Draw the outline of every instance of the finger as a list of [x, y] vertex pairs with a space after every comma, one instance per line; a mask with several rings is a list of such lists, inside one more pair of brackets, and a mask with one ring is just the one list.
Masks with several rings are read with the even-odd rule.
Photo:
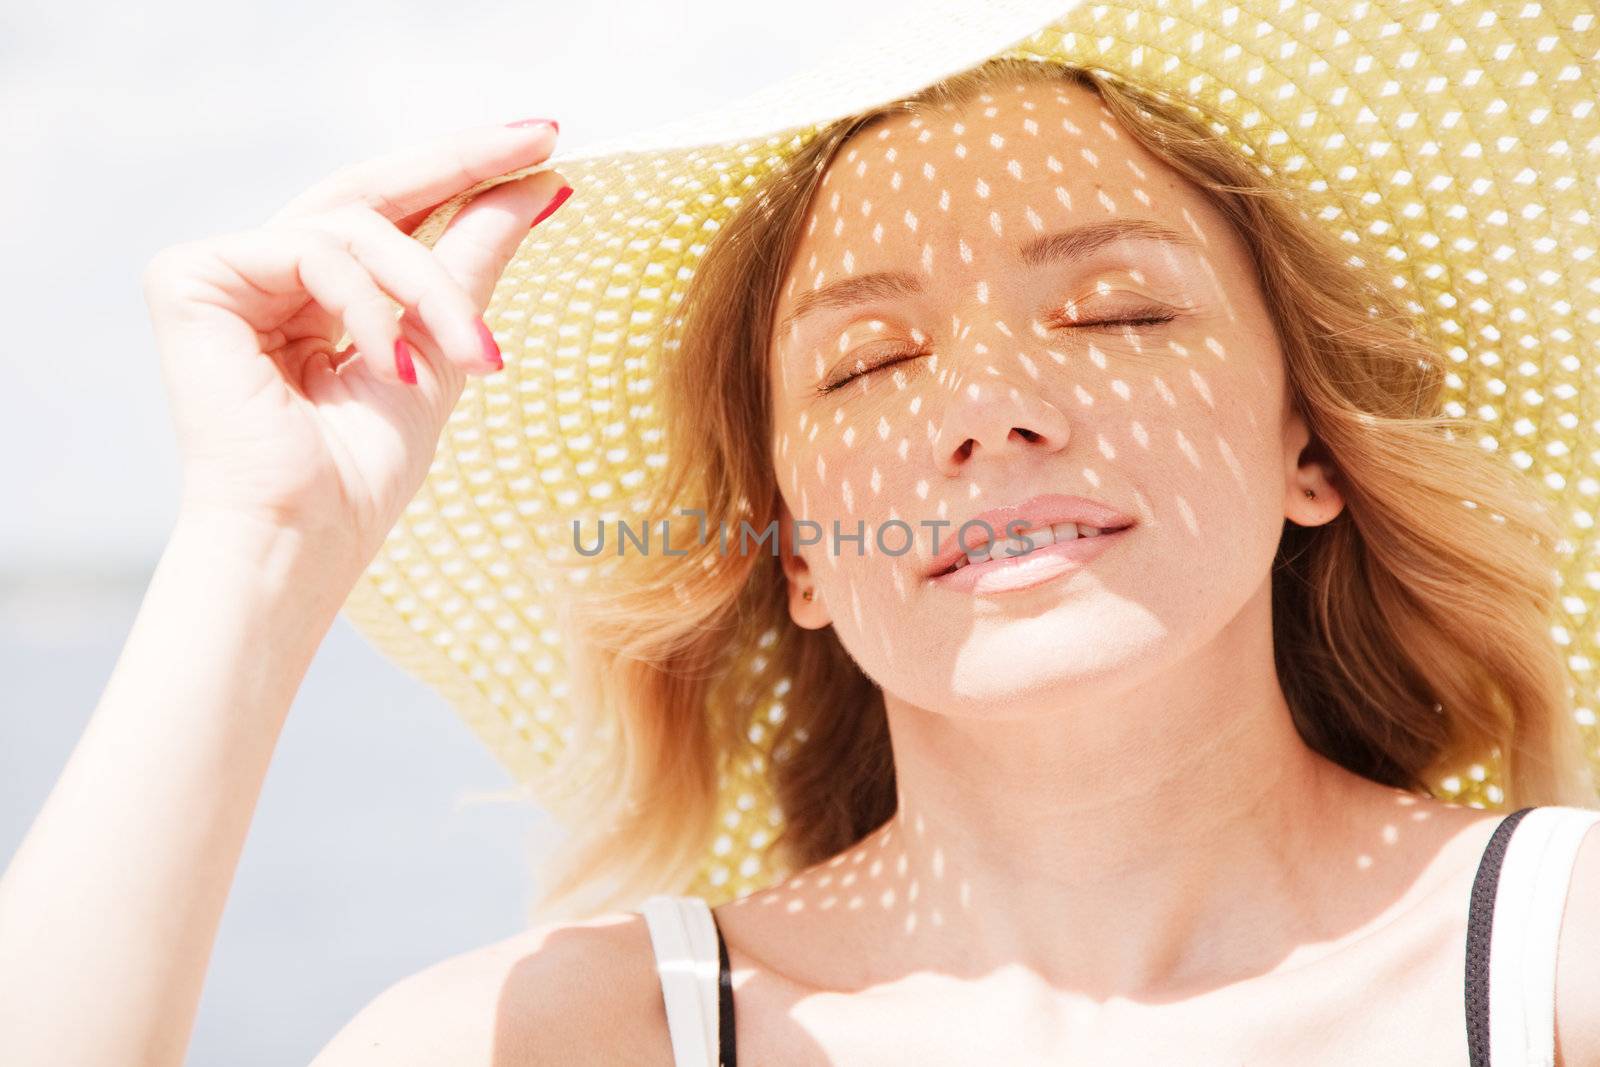
[[350, 204], [368, 206], [394, 223], [427, 211], [460, 192], [490, 178], [543, 162], [553, 150], [557, 137], [555, 127], [541, 123], [531, 126], [482, 125], [464, 129], [390, 154], [341, 168], [292, 200], [273, 216], [273, 221], [321, 213]]
[[500, 277], [528, 232], [531, 223], [569, 183], [557, 171], [543, 171], [530, 177], [499, 185], [475, 197], [456, 214], [433, 245], [432, 257], [457, 280], [478, 309], [486, 306]]
[[500, 370], [500, 356], [481, 318], [481, 308], [427, 246], [397, 231], [392, 224], [372, 210], [351, 205], [318, 216], [309, 216], [273, 227], [299, 229], [319, 233], [336, 242], [369, 272], [377, 285], [414, 314], [436, 343], [440, 352], [467, 373], [484, 374]]
[[251, 296], [306, 296], [339, 319], [373, 370], [391, 381], [401, 380], [395, 362], [401, 331], [394, 304], [377, 285], [372, 276], [339, 242], [317, 232], [259, 228], [216, 236], [196, 246], [195, 253], [213, 257], [225, 270], [208, 271], [209, 283], [227, 295], [245, 291]]
[[[417, 385], [413, 347], [402, 338], [394, 303], [374, 282], [369, 272], [345, 249], [333, 241], [319, 242], [314, 241], [302, 257], [299, 272], [307, 291], [316, 302], [339, 316], [363, 360], [373, 372], [386, 379]], [[355, 358], [347, 353], [339, 359]]]

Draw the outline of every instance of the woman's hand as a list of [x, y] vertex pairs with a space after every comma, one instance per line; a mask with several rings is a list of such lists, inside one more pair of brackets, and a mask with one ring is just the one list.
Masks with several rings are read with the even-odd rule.
[[[183, 468], [182, 511], [230, 514], [302, 534], [322, 552], [338, 553], [354, 578], [370, 560], [425, 476], [446, 420], [469, 375], [494, 373], [501, 366], [497, 345], [480, 317], [495, 284], [534, 219], [567, 184], [557, 172], [547, 171], [494, 187], [466, 204], [431, 249], [407, 235], [440, 202], [486, 178], [541, 162], [549, 156], [558, 133], [552, 124], [532, 119], [527, 125], [476, 127], [404, 152], [343, 168], [290, 202], [260, 227], [178, 244], [157, 252], [144, 273], [144, 286], [177, 430]], [[347, 330], [354, 347], [337, 353], [334, 347]]]
[[[144, 277], [185, 464], [183, 506], [100, 702], [45, 804], [0, 879], [0, 1044], [5, 1062], [176, 1067], [184, 1060], [215, 935], [274, 747], [307, 668], [353, 584], [424, 477], [444, 422], [470, 374], [492, 372], [480, 334], [481, 309], [531, 221], [565, 183], [551, 171], [493, 187], [463, 208], [431, 251], [407, 234], [434, 206], [482, 180], [546, 160], [555, 138], [552, 128], [472, 129], [419, 150], [340, 170], [256, 229], [174, 246], [156, 255]], [[327, 359], [346, 327], [362, 356], [334, 374]], [[406, 340], [417, 383], [403, 381], [393, 353]], [[408, 310], [398, 323], [389, 296]]]

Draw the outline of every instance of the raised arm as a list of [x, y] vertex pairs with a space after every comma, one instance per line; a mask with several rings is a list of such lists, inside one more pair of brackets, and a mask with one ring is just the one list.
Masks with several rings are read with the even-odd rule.
[[177, 520], [112, 676], [82, 738], [0, 884], [0, 1043], [12, 1063], [177, 1064], [183, 1059], [213, 940], [259, 791], [288, 707], [350, 579], [296, 534], [219, 515], [192, 514]]
[[[553, 127], [476, 128], [408, 152], [343, 169], [295, 200], [260, 228], [166, 248], [153, 259], [143, 278], [184, 465], [181, 508], [126, 643], [84, 734], [0, 882], [0, 1060], [8, 1064], [178, 1065], [185, 1056], [214, 938], [275, 743], [310, 661], [355, 582], [421, 483], [467, 375], [498, 371], [498, 353], [480, 317], [495, 282], [535, 216], [566, 183], [552, 170], [498, 186], [472, 200], [430, 250], [406, 234], [433, 206], [485, 178], [539, 163], [554, 147]], [[359, 357], [334, 371], [336, 341], [348, 329]]]

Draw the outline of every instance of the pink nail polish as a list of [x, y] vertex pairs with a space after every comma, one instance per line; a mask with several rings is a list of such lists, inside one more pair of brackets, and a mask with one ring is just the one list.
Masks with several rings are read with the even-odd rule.
[[555, 119], [541, 118], [527, 118], [504, 124], [509, 128], [518, 128], [534, 126], [540, 124], [549, 124], [555, 131], [559, 133], [559, 124]]
[[411, 353], [410, 347], [404, 339], [397, 338], [395, 345], [395, 362], [398, 375], [404, 381], [410, 384], [417, 384], [417, 380]]
[[485, 323], [480, 318], [476, 323], [486, 361], [493, 365], [495, 370], [503, 369], [503, 358], [501, 352], [491, 332]]
[[571, 186], [563, 186], [545, 207], [532, 221], [530, 229], [538, 224], [550, 215], [568, 199], [574, 190]]

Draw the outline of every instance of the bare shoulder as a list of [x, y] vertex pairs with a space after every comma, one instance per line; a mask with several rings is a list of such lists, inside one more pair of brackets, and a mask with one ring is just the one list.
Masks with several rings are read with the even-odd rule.
[[643, 917], [635, 912], [616, 912], [580, 921], [542, 925], [443, 960], [403, 979], [378, 994], [342, 1028], [312, 1062], [311, 1067], [421, 1067], [521, 1067], [588, 1062], [671, 1065], [671, 1048], [649, 934]]
[[1600, 823], [1590, 827], [1579, 847], [1572, 874], [1558, 940], [1556, 978], [1556, 1067], [1600, 1063]]

